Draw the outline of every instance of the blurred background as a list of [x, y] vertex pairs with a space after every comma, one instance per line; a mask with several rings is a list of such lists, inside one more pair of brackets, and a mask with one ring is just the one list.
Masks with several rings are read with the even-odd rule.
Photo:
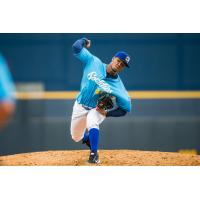
[[116, 118], [107, 118], [101, 126], [100, 149], [126, 149], [159, 151], [200, 153], [200, 34], [113, 34], [0, 34], [0, 51], [8, 62], [17, 90], [17, 105], [15, 113], [7, 126], [0, 132], [0, 155], [39, 151], [56, 150], [87, 149], [82, 144], [73, 142], [70, 136], [70, 123], [72, 108], [76, 94], [79, 89], [82, 75], [82, 64], [72, 55], [72, 44], [81, 37], [86, 37], [93, 42], [90, 51], [104, 62], [109, 63], [116, 52], [122, 50], [127, 52], [131, 55], [130, 69], [125, 69], [120, 75], [132, 99], [133, 111], [124, 117]]

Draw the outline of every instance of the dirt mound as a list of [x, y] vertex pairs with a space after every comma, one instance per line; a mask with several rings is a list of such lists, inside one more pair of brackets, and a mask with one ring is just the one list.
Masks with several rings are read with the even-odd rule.
[[[125, 150], [100, 150], [99, 153], [101, 162], [98, 166], [200, 166], [200, 155], [190, 155], [178, 153], [160, 152], [145, 151]], [[85, 150], [75, 150], [73, 151], [51, 151], [41, 152], [27, 153], [5, 156], [0, 156], [0, 165], [3, 166], [80, 166], [91, 165], [85, 162], [88, 160], [89, 151]]]

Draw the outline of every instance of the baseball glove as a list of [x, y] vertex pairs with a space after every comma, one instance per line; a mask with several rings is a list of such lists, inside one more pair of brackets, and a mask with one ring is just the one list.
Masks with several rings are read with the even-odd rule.
[[114, 106], [114, 97], [110, 94], [105, 92], [101, 92], [99, 95], [99, 97], [97, 101], [97, 106], [99, 109], [108, 110], [112, 109]]

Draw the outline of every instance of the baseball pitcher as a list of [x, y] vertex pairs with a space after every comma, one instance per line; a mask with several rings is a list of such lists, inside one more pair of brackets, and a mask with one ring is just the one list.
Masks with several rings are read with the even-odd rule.
[[126, 115], [126, 113], [131, 111], [131, 100], [126, 89], [125, 88], [123, 83], [118, 74], [121, 71], [126, 67], [129, 67], [130, 58], [128, 54], [121, 51], [115, 54], [110, 63], [111, 64], [105, 64], [98, 58], [90, 53], [88, 49], [91, 45], [91, 41], [86, 38], [83, 38], [76, 41], [72, 46], [73, 50], [74, 56], [80, 60], [83, 66], [83, 74], [80, 91], [76, 99], [73, 109], [71, 123], [71, 133], [72, 139], [76, 142], [82, 141], [82, 143], [87, 145], [90, 149], [90, 153], [88, 162], [97, 164], [100, 162], [98, 153], [99, 133], [99, 125], [104, 121], [106, 117], [120, 117]]

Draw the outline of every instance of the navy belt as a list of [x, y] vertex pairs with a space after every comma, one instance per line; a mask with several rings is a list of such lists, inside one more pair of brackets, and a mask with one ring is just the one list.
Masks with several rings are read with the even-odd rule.
[[94, 108], [86, 106], [82, 104], [81, 104], [83, 108], [87, 109], [85, 110], [90, 110]]

